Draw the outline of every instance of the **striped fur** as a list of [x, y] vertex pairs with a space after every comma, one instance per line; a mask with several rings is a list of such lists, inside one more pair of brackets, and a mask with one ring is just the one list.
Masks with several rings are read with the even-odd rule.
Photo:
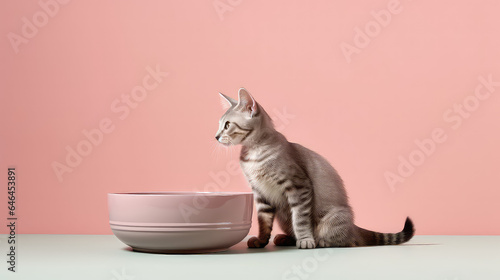
[[284, 246], [295, 245], [299, 248], [306, 249], [318, 247], [344, 247], [401, 244], [411, 239], [414, 234], [413, 222], [407, 218], [404, 228], [400, 233], [380, 233], [360, 228], [354, 224], [353, 212], [349, 204], [343, 182], [335, 169], [320, 155], [298, 144], [288, 142], [284, 136], [275, 130], [271, 119], [265, 111], [244, 88], [239, 90], [239, 101], [223, 96], [231, 106], [219, 121], [219, 129], [215, 138], [224, 145], [242, 145], [240, 157], [240, 165], [254, 193], [259, 227], [259, 236], [248, 239], [248, 246], [252, 248], [261, 248], [268, 244], [271, 236], [273, 221], [276, 220], [285, 234], [275, 236], [274, 244]]

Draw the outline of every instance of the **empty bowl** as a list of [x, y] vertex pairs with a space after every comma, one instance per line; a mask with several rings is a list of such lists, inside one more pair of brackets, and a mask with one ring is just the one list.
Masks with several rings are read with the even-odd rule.
[[108, 193], [108, 205], [110, 226], [115, 236], [136, 251], [156, 253], [197, 253], [223, 251], [243, 240], [250, 231], [253, 205], [253, 196], [251, 192], [246, 193], [212, 192], [144, 192], [140, 193]]

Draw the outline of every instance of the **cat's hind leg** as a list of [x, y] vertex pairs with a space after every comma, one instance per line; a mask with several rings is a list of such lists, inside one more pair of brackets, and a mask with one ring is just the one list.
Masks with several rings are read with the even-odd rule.
[[352, 211], [348, 208], [333, 208], [324, 216], [323, 216], [318, 224], [316, 231], [316, 242], [318, 247], [348, 247], [355, 246], [355, 241], [353, 219]]
[[277, 235], [276, 235], [273, 241], [276, 246], [295, 246], [296, 244], [296, 239], [292, 236], [284, 234], [279, 234]]

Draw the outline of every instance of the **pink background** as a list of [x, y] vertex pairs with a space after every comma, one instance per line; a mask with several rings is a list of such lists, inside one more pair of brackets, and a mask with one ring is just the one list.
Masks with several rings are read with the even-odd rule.
[[[477, 80], [480, 76], [500, 82], [500, 1], [400, 1], [399, 6], [390, 1], [136, 1], [113, 2], [92, 0], [58, 4], [59, 10], [15, 51], [8, 36], [11, 32], [22, 36], [23, 16], [33, 23], [33, 14], [43, 23], [42, 7], [35, 1], [1, 1], [0, 6], [1, 62], [0, 105], [0, 167], [2, 186], [7, 186], [6, 166], [15, 165], [18, 171], [18, 211], [21, 233], [110, 234], [105, 196], [109, 192], [202, 190], [208, 185], [219, 185], [221, 191], [250, 191], [240, 171], [234, 172], [225, 165], [238, 159], [238, 147], [230, 150], [216, 145], [214, 137], [222, 111], [217, 91], [235, 97], [239, 87], [245, 86], [276, 120], [289, 140], [301, 143], [325, 156], [338, 170], [345, 181], [358, 225], [378, 231], [399, 231], [407, 214], [414, 219], [418, 234], [499, 234], [500, 168], [500, 86], [491, 87], [491, 94], [482, 100], [474, 99], [476, 87], [482, 95], [490, 92]], [[53, 162], [65, 163], [66, 145], [73, 148], [86, 139], [82, 131], [97, 129], [101, 121], [108, 117], [114, 128], [78, 165], [58, 179], [52, 167]], [[113, 111], [112, 104], [139, 86], [148, 74], [146, 67], [157, 67], [168, 74], [126, 117]], [[387, 172], [398, 174], [399, 156], [408, 159], [412, 153], [419, 164], [411, 175], [391, 188], [383, 175]], [[437, 127], [447, 136], [422, 163], [415, 141], [430, 137]], [[450, 111], [465, 100], [471, 110], [465, 119]], [[376, 23], [373, 13], [387, 16], [388, 5], [397, 7], [389, 22]], [[6, 187], [1, 188], [0, 219], [6, 218]], [[366, 27], [372, 36], [368, 45], [355, 35]], [[359, 47], [357, 52], [347, 57], [341, 50], [343, 43]], [[227, 185], [216, 180], [210, 174], [229, 177]], [[230, 8], [223, 13], [214, 9], [214, 4]], [[275, 114], [284, 111], [294, 117], [282, 118]]]

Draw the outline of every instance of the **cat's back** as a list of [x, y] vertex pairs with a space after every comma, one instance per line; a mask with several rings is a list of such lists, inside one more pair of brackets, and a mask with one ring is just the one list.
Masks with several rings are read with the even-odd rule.
[[297, 143], [290, 142], [291, 150], [292, 148], [292, 153], [295, 153], [294, 157], [301, 162], [308, 171], [321, 171], [329, 173], [332, 172], [336, 173], [335, 169], [331, 165], [325, 158], [318, 153]]

